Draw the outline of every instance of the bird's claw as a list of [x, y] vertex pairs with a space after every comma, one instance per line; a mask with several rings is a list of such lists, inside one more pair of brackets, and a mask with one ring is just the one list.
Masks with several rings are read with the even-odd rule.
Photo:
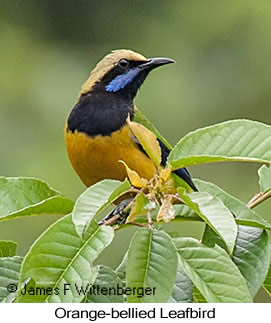
[[101, 220], [98, 224], [98, 225], [102, 225], [107, 223], [108, 221], [114, 217], [119, 216], [116, 220], [111, 222], [110, 224], [124, 224], [129, 214], [129, 212], [125, 212], [125, 210], [126, 208], [133, 199], [134, 198], [128, 198], [119, 203], [119, 205]]

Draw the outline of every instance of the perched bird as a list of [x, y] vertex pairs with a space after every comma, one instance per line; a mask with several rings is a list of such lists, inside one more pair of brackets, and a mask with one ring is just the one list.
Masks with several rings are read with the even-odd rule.
[[[65, 128], [65, 138], [68, 155], [73, 167], [85, 185], [89, 186], [103, 179], [111, 179], [124, 180], [127, 176], [124, 165], [118, 161], [124, 161], [130, 169], [134, 170], [142, 177], [149, 179], [153, 177], [156, 170], [155, 166], [131, 131], [126, 121], [128, 116], [133, 120], [137, 111], [133, 102], [138, 90], [151, 70], [166, 64], [175, 62], [170, 58], [152, 58], [148, 59], [141, 55], [130, 50], [116, 50], [104, 57], [96, 66], [83, 86], [76, 104], [70, 113]], [[187, 169], [183, 168], [174, 172], [185, 181], [193, 190], [197, 190]], [[157, 138], [162, 152], [162, 165], [165, 165], [170, 150], [162, 140]]]

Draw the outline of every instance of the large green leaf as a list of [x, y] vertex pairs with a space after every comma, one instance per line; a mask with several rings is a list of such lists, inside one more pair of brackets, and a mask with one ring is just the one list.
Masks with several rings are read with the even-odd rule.
[[[105, 247], [109, 245], [113, 238], [113, 229], [110, 227], [99, 227], [94, 220], [92, 221], [85, 233], [84, 238], [80, 238], [77, 233], [70, 214], [59, 220], [43, 233], [39, 239], [35, 242], [26, 256], [22, 266], [20, 277], [20, 283], [30, 278], [33, 279], [37, 287], [50, 288], [58, 292], [51, 295], [46, 294], [40, 296], [34, 295], [31, 297], [21, 295], [18, 299], [19, 302], [31, 301], [36, 302], [79, 302], [83, 299], [84, 293], [81, 289], [86, 290], [89, 285], [93, 283], [96, 277], [98, 268], [92, 266], [93, 262]], [[65, 284], [69, 284], [70, 291], [64, 292]]]
[[268, 229], [271, 229], [271, 225], [258, 215], [255, 211], [248, 208], [245, 203], [242, 202], [236, 198], [232, 196], [214, 184], [210, 183], [200, 180], [195, 180], [195, 183], [200, 191], [206, 192], [210, 194], [218, 197], [230, 211], [234, 214], [236, 218], [236, 222], [239, 224], [257, 227]]
[[171, 303], [192, 303], [193, 301], [193, 285], [189, 277], [179, 268], [178, 269], [176, 279], [173, 289], [172, 294], [168, 302]]
[[79, 236], [83, 236], [83, 234], [89, 224], [97, 213], [101, 211], [107, 206], [111, 203], [119, 196], [130, 188], [130, 184], [128, 180], [122, 182], [114, 180], [103, 180], [88, 188], [82, 194], [77, 200], [74, 207], [72, 214], [72, 218]]
[[[245, 279], [247, 283], [251, 296], [254, 297], [260, 288], [265, 278], [269, 268], [270, 260], [270, 242], [266, 231], [259, 228], [244, 226], [239, 225], [238, 228], [238, 233], [235, 247], [233, 252], [232, 259]], [[216, 233], [207, 226], [203, 236], [202, 243], [212, 248], [216, 243], [223, 248], [226, 247]]]
[[263, 287], [270, 296], [271, 296], [271, 264], [270, 264], [268, 273], [267, 274], [267, 275], [263, 284]]
[[0, 302], [12, 302], [15, 297], [18, 284], [19, 276], [20, 269], [23, 258], [19, 256], [15, 256], [13, 257], [6, 257], [0, 258]]
[[1, 240], [0, 243], [0, 257], [12, 257], [16, 255], [17, 247], [17, 243], [13, 241], [9, 241]]
[[124, 256], [121, 262], [118, 267], [117, 267], [115, 271], [118, 277], [123, 281], [125, 281], [126, 277], [126, 268], [128, 255], [128, 251], [127, 251]]
[[155, 291], [149, 295], [145, 295], [142, 297], [136, 294], [127, 295], [127, 302], [167, 302], [170, 298], [176, 277], [178, 261], [175, 247], [169, 235], [163, 231], [146, 229], [144, 228], [137, 231], [133, 238], [129, 248], [128, 254], [126, 278], [126, 283], [127, 287], [134, 288], [139, 290], [148, 287]]
[[87, 303], [121, 303], [125, 302], [124, 294], [123, 296], [122, 292], [123, 284], [121, 280], [115, 272], [111, 268], [104, 266], [100, 265], [99, 268], [98, 274], [94, 283], [90, 288], [87, 299]]
[[178, 192], [182, 200], [210, 226], [225, 242], [230, 253], [232, 253], [234, 246], [237, 234], [237, 226], [234, 219], [232, 214], [221, 201], [220, 199], [205, 192], [201, 193], [199, 192], [195, 192], [187, 194], [183, 188], [178, 188]]
[[[178, 222], [188, 222], [193, 221], [202, 222], [203, 220], [202, 218], [197, 215], [194, 211], [190, 209], [187, 205], [183, 204], [177, 204], [179, 205], [174, 205], [174, 207], [176, 215], [175, 218], [171, 221]], [[136, 220], [136, 222], [145, 223], [147, 223], [147, 219], [146, 216], [139, 216]], [[154, 223], [157, 222], [157, 218], [156, 220], [158, 209], [157, 212], [153, 212], [152, 216], [152, 220]]]
[[216, 245], [220, 246], [222, 248], [226, 251], [227, 251], [227, 247], [221, 237], [215, 232], [207, 225], [206, 224], [205, 228], [201, 241], [203, 244], [207, 246], [212, 248], [213, 247]]
[[238, 226], [238, 233], [235, 247], [232, 259], [239, 269], [241, 273], [246, 280], [248, 287], [252, 297], [254, 297], [257, 293], [265, 279], [269, 268], [271, 251], [269, 238], [266, 231], [259, 228], [255, 228], [244, 226]]
[[174, 205], [175, 211], [176, 213], [175, 220], [180, 221], [203, 221], [203, 219], [188, 206], [184, 204], [180, 204], [178, 205]]
[[266, 192], [270, 190], [271, 190], [271, 167], [266, 167], [268, 166], [264, 165], [258, 170], [259, 180], [259, 181], [261, 192], [265, 193]]
[[271, 126], [254, 121], [246, 120], [232, 120], [197, 130], [188, 134], [178, 142], [171, 152], [167, 160], [174, 169], [186, 166], [205, 163], [227, 161], [245, 161], [267, 163], [271, 163]]
[[183, 270], [196, 286], [207, 301], [215, 303], [220, 302], [230, 303], [231, 302], [252, 302], [252, 300], [245, 280], [236, 266], [232, 261], [227, 253], [223, 249], [218, 246], [211, 248], [205, 246], [195, 239], [191, 238], [176, 238], [174, 240], [179, 256], [180, 266]]
[[7, 220], [22, 216], [27, 216], [41, 214], [66, 214], [72, 211], [74, 203], [70, 200], [62, 195], [58, 192], [50, 187], [43, 181], [32, 178], [10, 178], [0, 177], [0, 220]]

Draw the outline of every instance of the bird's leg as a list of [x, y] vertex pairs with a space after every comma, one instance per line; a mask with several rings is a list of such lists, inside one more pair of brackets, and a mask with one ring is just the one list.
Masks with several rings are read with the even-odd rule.
[[125, 210], [126, 208], [133, 199], [134, 198], [128, 198], [119, 203], [119, 205], [102, 219], [98, 224], [99, 225], [103, 225], [103, 224], [107, 225], [115, 223], [117, 224], [121, 224], [125, 223], [125, 221], [129, 213]]

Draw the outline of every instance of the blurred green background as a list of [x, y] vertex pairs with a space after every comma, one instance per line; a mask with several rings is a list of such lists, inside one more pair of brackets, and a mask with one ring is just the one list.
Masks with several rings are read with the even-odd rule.
[[[84, 1], [58, 0], [36, 1], [0, 0], [0, 11], [0, 176], [30, 176], [42, 179], [72, 199], [76, 199], [85, 188], [72, 169], [66, 154], [63, 136], [64, 123], [69, 112], [76, 100], [82, 83], [87, 79], [91, 70], [102, 57], [113, 49], [128, 48], [139, 52], [148, 57], [165, 56], [176, 60], [177, 64], [161, 68], [149, 76], [136, 99], [136, 104], [173, 145], [189, 131], [230, 119], [247, 118], [271, 124], [271, 0], [235, 0], [219, 1], [215, 0], [135, 1], [120, 0], [116, 1]], [[191, 167], [190, 172], [196, 177], [214, 182], [246, 202], [258, 191], [257, 164], [222, 163], [218, 164]], [[19, 243], [19, 254], [25, 254], [33, 242], [57, 217], [53, 216], [40, 216], [0, 223], [0, 239], [13, 239]], [[134, 229], [119, 231], [114, 243], [103, 254], [100, 261], [113, 267], [117, 265], [126, 249]], [[186, 235], [200, 236], [202, 226], [194, 224], [167, 226]], [[271, 201], [257, 208], [260, 214], [270, 220]], [[262, 291], [256, 300], [268, 301]]]

